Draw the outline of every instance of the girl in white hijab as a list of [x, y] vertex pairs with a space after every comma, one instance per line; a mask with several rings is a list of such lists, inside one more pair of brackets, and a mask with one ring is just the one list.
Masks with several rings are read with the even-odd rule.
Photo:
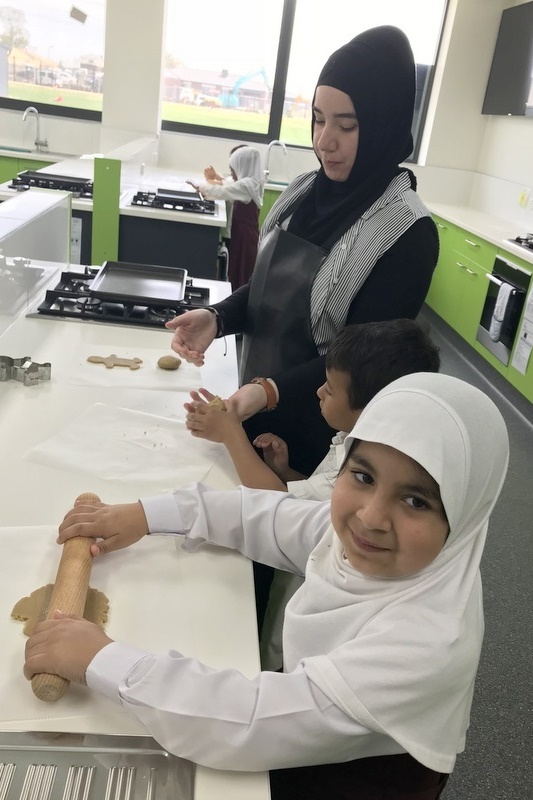
[[203, 170], [206, 182], [199, 185], [189, 181], [206, 199], [217, 200], [225, 200], [227, 205], [229, 240], [228, 244], [229, 256], [228, 278], [231, 282], [233, 291], [248, 282], [253, 270], [257, 253], [259, 234], [259, 213], [263, 202], [264, 180], [259, 151], [255, 148], [244, 145], [239, 145], [231, 151], [229, 162], [232, 180], [224, 180], [211, 166]]
[[[70, 511], [60, 529], [59, 542], [78, 534], [102, 538], [105, 552], [132, 544], [148, 532], [181, 532], [191, 549], [205, 541], [239, 550], [255, 560], [306, 576], [304, 584], [287, 606], [284, 630], [284, 673], [261, 673], [252, 680], [233, 670], [216, 671], [174, 650], [156, 655], [110, 640], [102, 631], [83, 620], [57, 619], [40, 625], [27, 644], [26, 675], [57, 671], [69, 680], [86, 680], [89, 687], [119, 701], [143, 722], [151, 734], [170, 751], [213, 768], [239, 770], [270, 770], [273, 799], [436, 800], [464, 745], [483, 635], [483, 612], [479, 568], [489, 517], [503, 484], [508, 462], [508, 436], [500, 412], [486, 395], [460, 380], [441, 374], [419, 373], [396, 380], [377, 395], [364, 410], [346, 443], [347, 456], [329, 504], [295, 499], [282, 493], [257, 490], [211, 491], [200, 485], [126, 506], [79, 506]], [[61, 651], [60, 667], [53, 654]]]

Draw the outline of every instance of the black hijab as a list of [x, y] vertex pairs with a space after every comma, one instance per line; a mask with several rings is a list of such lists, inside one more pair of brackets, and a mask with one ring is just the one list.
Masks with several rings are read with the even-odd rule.
[[392, 26], [381, 26], [363, 32], [331, 55], [320, 74], [316, 87], [326, 85], [342, 91], [351, 98], [359, 123], [359, 143], [355, 162], [347, 180], [343, 182], [329, 180], [321, 166], [311, 188], [292, 216], [288, 229], [294, 234], [318, 245], [331, 246], [330, 238], [337, 230], [341, 236], [381, 195], [394, 177], [401, 171], [398, 165], [411, 154], [413, 146], [411, 132], [415, 95], [415, 64], [409, 41], [402, 31]]

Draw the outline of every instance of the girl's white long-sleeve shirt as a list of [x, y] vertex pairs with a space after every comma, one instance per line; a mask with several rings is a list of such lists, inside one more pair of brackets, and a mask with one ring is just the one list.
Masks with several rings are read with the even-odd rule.
[[[89, 666], [86, 677], [88, 686], [119, 702], [142, 721], [152, 736], [171, 752], [211, 768], [250, 771], [347, 761], [357, 758], [406, 752], [393, 738], [370, 729], [344, 711], [313, 682], [302, 665], [297, 664], [291, 673], [262, 672], [250, 680], [236, 669], [216, 670], [175, 650], [154, 654], [114, 641], [98, 653]], [[329, 503], [300, 501], [281, 493], [240, 488], [234, 491], [213, 491], [199, 485], [172, 494], [141, 500], [147, 517], [150, 533], [185, 533], [184, 547], [194, 548], [203, 541], [240, 551], [250, 558], [303, 576], [310, 553], [330, 528]]]
[[215, 184], [203, 183], [199, 185], [199, 190], [206, 199], [212, 200], [239, 201], [246, 204], [255, 200], [250, 188], [249, 179], [235, 181], [230, 180], [221, 184]]

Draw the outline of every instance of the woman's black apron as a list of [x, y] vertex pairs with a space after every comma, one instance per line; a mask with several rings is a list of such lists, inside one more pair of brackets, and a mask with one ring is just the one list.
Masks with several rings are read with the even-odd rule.
[[[240, 384], [246, 383], [256, 376], [267, 377], [313, 360], [319, 355], [312, 336], [310, 313], [311, 291], [317, 273], [328, 253], [328, 249], [316, 246], [290, 233], [277, 224], [262, 240], [251, 280], [240, 367]], [[288, 398], [282, 398], [279, 408], [269, 412], [256, 414], [243, 424], [251, 442], [261, 433], [270, 432], [277, 434], [287, 442], [291, 467], [305, 475], [310, 475], [327, 453], [334, 432], [322, 417], [316, 391], [319, 386], [307, 386]], [[258, 627], [261, 628], [268, 601], [273, 569], [254, 562], [254, 573]], [[331, 243], [338, 238], [337, 232]]]
[[266, 235], [259, 248], [251, 281], [240, 366], [240, 383], [246, 383], [256, 376], [267, 377], [316, 358], [318, 353], [312, 337], [310, 315], [311, 290], [315, 277], [329, 251], [310, 243], [292, 234], [276, 224], [275, 228]]
[[[241, 385], [257, 376], [269, 377], [316, 359], [319, 355], [312, 335], [310, 314], [311, 292], [316, 275], [328, 253], [327, 249], [310, 243], [290, 233], [277, 224], [262, 240], [251, 280], [239, 372]], [[333, 431], [322, 418], [316, 393], [318, 387], [325, 379], [325, 370], [323, 380], [316, 386], [296, 386], [294, 394], [282, 396], [279, 408], [273, 411], [255, 415], [243, 424], [251, 441], [259, 434], [270, 431], [282, 437], [288, 443], [291, 467], [305, 475], [310, 475], [328, 451]]]

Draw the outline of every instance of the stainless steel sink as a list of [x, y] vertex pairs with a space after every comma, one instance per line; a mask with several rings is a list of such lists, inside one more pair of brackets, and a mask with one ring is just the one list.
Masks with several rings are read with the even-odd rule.
[[193, 800], [194, 765], [190, 762], [180, 759], [168, 753], [149, 737], [29, 732], [1, 732], [0, 737], [0, 800], [104, 800]]

